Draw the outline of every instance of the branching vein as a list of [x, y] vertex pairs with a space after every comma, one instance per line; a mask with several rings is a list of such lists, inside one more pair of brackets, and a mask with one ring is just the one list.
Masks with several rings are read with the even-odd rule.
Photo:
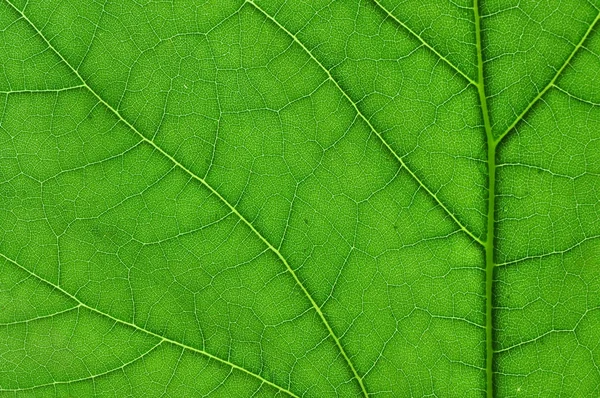
[[524, 117], [544, 95], [549, 89], [556, 86], [555, 84], [557, 80], [570, 63], [579, 50], [582, 48], [584, 43], [593, 31], [600, 18], [600, 12], [599, 12], [581, 39], [573, 49], [573, 50], [563, 64], [557, 71], [553, 77], [549, 82], [534, 98], [509, 126], [505, 131], [495, 138], [495, 143], [498, 144], [503, 138], [509, 134]]
[[[368, 396], [367, 392], [361, 377], [357, 371], [334, 331], [320, 308], [299, 278], [296, 273], [278, 249], [269, 242], [254, 226], [251, 222], [247, 219], [228, 201], [205, 180], [194, 173], [174, 158], [150, 139], [147, 138], [128, 121], [113, 107], [108, 103], [92, 88], [88, 85], [86, 81], [81, 75], [62, 55], [50, 42], [44, 35], [27, 17], [23, 12], [13, 5], [10, 1], [6, 0], [9, 5], [31, 26], [45, 43], [64, 63], [77, 77], [93, 96], [109, 110], [133, 132], [137, 134], [142, 141], [150, 145], [193, 178], [199, 182], [213, 194], [226, 206], [239, 217], [242, 222], [274, 253], [284, 265], [304, 294], [318, 315], [333, 340], [358, 383], [364, 396]], [[228, 363], [232, 366], [244, 371], [289, 394], [294, 395], [290, 392], [245, 369], [221, 359], [203, 351], [195, 350], [220, 361]], [[184, 346], [181, 343], [170, 341], [177, 345]], [[134, 327], [144, 330], [133, 324], [128, 324]], [[125, 321], [119, 321], [127, 324]], [[153, 332], [146, 331], [151, 334]]]
[[460, 75], [468, 81], [471, 85], [477, 86], [477, 82], [470, 77], [458, 67], [454, 64], [446, 57], [441, 54], [431, 45], [426, 41], [417, 33], [396, 17], [393, 13], [388, 10], [377, 0], [372, 0], [374, 4], [405, 30], [422, 43], [422, 45], [429, 49], [432, 52], [440, 59], [444, 62]]
[[276, 384], [264, 378], [263, 377], [229, 361], [223, 359], [205, 351], [168, 338], [129, 322], [119, 319], [101, 311], [83, 302], [59, 286], [41, 277], [2, 253], [0, 253], [0, 257], [4, 259], [62, 294], [67, 297], [78, 303], [78, 307], [84, 308], [109, 319], [117, 323], [134, 329], [141, 332], [159, 339], [159, 343], [166, 342], [205, 356], [258, 379], [263, 383], [275, 388], [280, 391], [285, 393], [289, 396], [299, 398], [298, 396], [287, 389]]
[[352, 106], [360, 118], [367, 124], [369, 128], [379, 139], [386, 148], [409, 174], [436, 202], [451, 218], [455, 222], [459, 228], [469, 236], [476, 242], [483, 246], [486, 244], [482, 239], [478, 237], [459, 220], [454, 214], [422, 180], [418, 177], [416, 173], [409, 168], [404, 160], [391, 146], [387, 141], [375, 128], [370, 121], [362, 112], [358, 107], [356, 103], [339, 84], [329, 71], [296, 36], [281, 24], [273, 17], [251, 0], [246, 1], [259, 11], [293, 39], [310, 57], [327, 75], [329, 80], [334, 84], [339, 91]]

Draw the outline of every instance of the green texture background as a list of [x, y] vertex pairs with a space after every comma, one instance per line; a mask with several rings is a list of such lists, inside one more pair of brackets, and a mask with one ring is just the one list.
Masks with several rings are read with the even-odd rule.
[[598, 0], [313, 0], [103, 1], [73, 0], [0, 0], [0, 397], [54, 396], [397, 397], [586, 397], [600, 396], [600, 4]]

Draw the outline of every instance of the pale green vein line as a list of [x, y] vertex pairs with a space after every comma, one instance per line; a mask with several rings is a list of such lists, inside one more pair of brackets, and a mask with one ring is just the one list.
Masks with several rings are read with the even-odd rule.
[[529, 345], [547, 337], [553, 334], [571, 333], [575, 334], [577, 329], [584, 318], [586, 318], [590, 312], [596, 311], [600, 309], [598, 306], [587, 309], [578, 320], [575, 325], [572, 329], [556, 329], [547, 331], [538, 336], [531, 339], [520, 342], [508, 347], [497, 350], [496, 353], [505, 353], [512, 350], [519, 348], [523, 346]]
[[579, 102], [594, 106], [600, 106], [600, 103], [598, 103], [583, 99], [578, 97], [566, 90], [554, 83], [553, 88], [563, 93], [569, 97]]
[[530, 260], [542, 259], [546, 257], [558, 255], [563, 255], [568, 253], [581, 246], [586, 242], [595, 240], [600, 238], [600, 235], [596, 235], [587, 237], [575, 244], [562, 250], [555, 251], [541, 254], [533, 255], [517, 259], [502, 263], [496, 264], [496, 267], [502, 267], [523, 262]]
[[76, 85], [78, 86], [67, 87], [55, 89], [30, 89], [16, 90], [4, 91], [0, 91], [0, 94], [24, 94], [47, 93], [56, 93], [63, 92], [86, 87], [83, 85]]
[[[94, 97], [108, 109], [123, 123], [139, 136], [142, 141], [146, 142], [181, 169], [204, 186], [234, 213], [239, 217], [242, 222], [248, 226], [253, 232], [282, 262], [317, 313], [351, 370], [354, 376], [359, 383], [364, 395], [368, 396], [361, 377], [359, 376], [350, 359], [323, 313], [295, 272], [278, 249], [273, 246], [242, 214], [217, 191], [202, 178], [195, 174], [136, 129], [132, 124], [122, 117], [122, 115], [89, 86], [80, 74], [62, 55], [49, 41], [37, 27], [17, 8], [8, 0], [5, 1], [36, 31], [39, 36], [45, 43], [64, 63], [78, 78]], [[293, 396], [290, 392], [236, 365], [232, 364], [230, 365], [242, 369], [248, 373], [260, 378], [271, 385]]]
[[596, 173], [585, 171], [577, 175], [570, 175], [561, 173], [557, 173], [549, 169], [548, 169], [534, 165], [519, 163], [512, 162], [510, 163], [504, 163], [496, 165], [496, 169], [507, 167], [519, 167], [543, 172], [548, 174], [554, 177], [575, 180], [585, 176], [593, 176], [597, 177], [600, 176], [600, 173]]
[[555, 83], [570, 63], [578, 51], [582, 48], [584, 43], [589, 36], [600, 19], [600, 12], [599, 12], [581, 39], [574, 48], [569, 56], [550, 81], [534, 98], [528, 105], [509, 126], [504, 132], [495, 139], [495, 143], [497, 144], [507, 135], [511, 132], [514, 128], [524, 117], [543, 96], [551, 87], [555, 86]]
[[251, 0], [245, 0], [275, 24], [283, 31], [292, 38], [295, 43], [299, 45], [320, 68], [326, 73], [329, 80], [336, 86], [339, 91], [353, 107], [360, 118], [367, 124], [370, 129], [379, 139], [385, 147], [397, 160], [400, 164], [410, 175], [437, 203], [452, 219], [460, 229], [472, 238], [476, 242], [485, 247], [485, 242], [478, 237], [463, 224], [458, 219], [438, 197], [435, 193], [431, 191], [411, 169], [407, 166], [402, 157], [397, 154], [390, 145], [374, 127], [369, 120], [360, 110], [357, 105], [333, 77], [331, 73], [312, 53], [296, 36], [260, 7]]
[[466, 318], [462, 317], [445, 316], [429, 314], [431, 318], [448, 320], [453, 321], [463, 322], [467, 324], [475, 327], [481, 329], [485, 329], [485, 326], [472, 321]]
[[77, 379], [61, 381], [61, 380], [29, 387], [13, 389], [0, 389], [0, 392], [19, 392], [36, 390], [36, 389], [53, 386], [71, 384], [84, 381], [97, 379], [101, 377], [106, 376], [124, 369], [129, 366], [148, 355], [161, 345], [165, 341], [161, 340], [145, 352], [129, 361], [124, 363], [120, 366], [116, 368], [111, 369], [104, 372]]
[[504, 348], [495, 351], [495, 354], [504, 353], [535, 342], [540, 340], [550, 335], [558, 333], [574, 333], [575, 329], [570, 330], [566, 329], [564, 330], [551, 330], [544, 333], [536, 337], [529, 340], [523, 341], [514, 345]]
[[166, 342], [186, 349], [193, 352], [197, 353], [242, 372], [259, 380], [264, 383], [293, 397], [299, 398], [296, 394], [266, 379], [261, 376], [233, 363], [202, 350], [171, 339], [141, 327], [133, 323], [122, 320], [88, 305], [81, 301], [75, 296], [60, 287], [36, 274], [0, 252], [0, 257], [11, 263], [20, 269], [56, 290], [79, 304], [79, 306], [87, 309], [93, 312], [109, 319], [119, 324], [127, 326], [141, 332], [160, 339], [160, 342]]
[[176, 374], [178, 369], [181, 362], [181, 360], [185, 352], [185, 348], [182, 348], [179, 356], [173, 368], [173, 372], [172, 372], [171, 376], [165, 385], [163, 392], [164, 393], [160, 396], [162, 397], [167, 396], [167, 391], [169, 388]]
[[12, 326], [22, 324], [26, 324], [40, 320], [46, 319], [65, 314], [78, 309], [80, 306], [79, 304], [72, 307], [53, 313], [35, 317], [35, 318], [24, 319], [16, 321], [0, 323], [0, 327]]
[[477, 86], [477, 82], [476, 82], [448, 59], [440, 53], [432, 46], [422, 38], [419, 34], [414, 31], [383, 6], [381, 4], [378, 0], [372, 0], [374, 4], [375, 4], [393, 20], [418, 40], [427, 48], [454, 70], [467, 80], [471, 85]]
[[476, 34], [476, 41], [478, 72], [478, 83], [477, 87], [486, 136], [487, 147], [488, 151], [487, 155], [488, 169], [488, 199], [487, 228], [485, 248], [485, 252], [486, 264], [485, 268], [486, 276], [486, 311], [486, 328], [485, 332], [486, 346], [486, 394], [488, 398], [494, 398], [493, 345], [493, 304], [494, 258], [494, 238], [495, 186], [496, 164], [496, 147], [490, 121], [490, 117], [485, 90], [485, 86], [483, 66], [483, 52], [481, 32], [481, 19], [479, 13], [479, 7], [478, 0], [474, 0], [474, 14]]

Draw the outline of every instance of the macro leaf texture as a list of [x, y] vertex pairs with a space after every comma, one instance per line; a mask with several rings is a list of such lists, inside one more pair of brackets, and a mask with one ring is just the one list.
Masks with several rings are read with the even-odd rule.
[[0, 397], [168, 396], [263, 397], [598, 397], [600, 391], [600, 0], [186, 0], [0, 0]]

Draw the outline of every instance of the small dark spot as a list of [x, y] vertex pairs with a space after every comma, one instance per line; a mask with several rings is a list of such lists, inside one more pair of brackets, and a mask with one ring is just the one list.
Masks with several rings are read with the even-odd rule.
[[309, 220], [306, 218], [303, 219], [303, 220], [306, 225], [308, 225], [309, 224]]

